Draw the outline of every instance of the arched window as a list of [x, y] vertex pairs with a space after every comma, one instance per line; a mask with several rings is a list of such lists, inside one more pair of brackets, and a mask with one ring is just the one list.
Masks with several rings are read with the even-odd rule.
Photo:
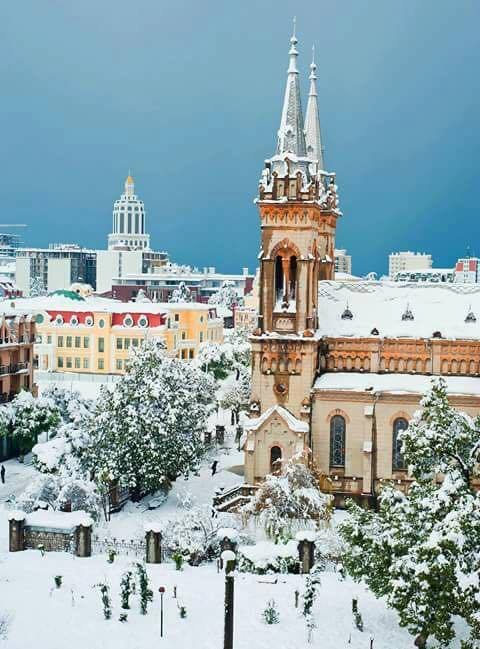
[[346, 425], [345, 420], [341, 415], [336, 415], [330, 419], [330, 467], [345, 467], [345, 443]]
[[270, 472], [273, 474], [277, 474], [281, 472], [281, 466], [282, 452], [280, 446], [273, 446], [270, 451]]
[[402, 449], [402, 443], [399, 437], [399, 433], [407, 429], [408, 427], [408, 422], [405, 418], [401, 417], [396, 419], [393, 424], [392, 454], [392, 466], [393, 470], [403, 470], [406, 468], [403, 456], [401, 451]]

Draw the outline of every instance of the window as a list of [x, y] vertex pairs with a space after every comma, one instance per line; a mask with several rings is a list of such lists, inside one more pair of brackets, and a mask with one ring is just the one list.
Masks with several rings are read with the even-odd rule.
[[181, 335], [181, 339], [184, 340], [186, 339], [186, 332], [184, 331], [182, 331]]
[[179, 315], [180, 314], [176, 313], [175, 312], [174, 317], [175, 322], [179, 322]]
[[66, 360], [66, 367], [68, 368], [72, 368], [72, 359], [71, 357], [67, 357]]
[[186, 351], [185, 349], [182, 349], [181, 353], [181, 357], [182, 359], [186, 359], [187, 358]]
[[281, 471], [281, 463], [282, 453], [281, 448], [277, 446], [273, 446], [270, 451], [270, 473], [275, 474], [279, 474]]
[[125, 350], [129, 349], [130, 345], [130, 338], [125, 338], [124, 341], [124, 348]]
[[99, 358], [98, 361], [98, 368], [99, 370], [103, 370], [104, 368], [104, 360], [103, 358]]
[[76, 336], [75, 339], [75, 348], [80, 348], [81, 346], [81, 338], [80, 336]]
[[49, 335], [47, 337], [47, 344], [51, 344], [52, 342], [52, 337], [53, 336]]
[[191, 349], [189, 351], [189, 358], [192, 359], [194, 358], [194, 351], [195, 350]]
[[408, 421], [404, 418], [396, 418], [393, 424], [392, 455], [392, 466], [393, 470], [405, 470], [405, 464], [404, 459], [402, 453], [402, 443], [399, 437], [399, 433], [407, 429], [408, 427]]
[[58, 357], [57, 362], [58, 369], [59, 368], [63, 368], [64, 366], [63, 357]]
[[132, 338], [132, 345], [134, 348], [138, 347], [139, 343], [139, 340], [136, 338]]
[[342, 416], [336, 415], [330, 419], [330, 467], [345, 467], [345, 433], [346, 429], [345, 420]]
[[66, 339], [66, 346], [67, 348], [71, 348], [72, 346], [72, 336], [67, 336]]
[[121, 338], [117, 338], [116, 341], [116, 347], [118, 350], [122, 350], [123, 348], [123, 339]]
[[202, 343], [203, 341], [203, 332], [200, 332], [199, 338], [199, 342]]
[[117, 359], [116, 362], [116, 369], [118, 370], [122, 370], [122, 359]]
[[42, 336], [41, 334], [37, 334], [36, 339], [35, 343], [36, 342], [38, 344], [42, 343]]
[[77, 357], [74, 360], [74, 364], [76, 369], [80, 369], [81, 367], [81, 359]]
[[104, 319], [100, 319], [98, 324], [100, 328], [104, 328], [105, 324], [105, 320]]
[[63, 347], [63, 336], [58, 336], [57, 339], [57, 346], [59, 347]]
[[102, 353], [105, 351], [104, 346], [104, 339], [103, 337], [99, 337], [98, 340], [98, 352]]
[[89, 360], [88, 358], [84, 358], [83, 361], [83, 367], [84, 369], [88, 369], [89, 367]]
[[85, 348], [89, 348], [89, 336], [85, 336], [83, 339], [83, 347]]

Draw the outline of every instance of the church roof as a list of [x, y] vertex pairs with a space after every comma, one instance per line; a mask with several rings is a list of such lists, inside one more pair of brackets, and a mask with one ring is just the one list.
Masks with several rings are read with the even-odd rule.
[[[395, 373], [387, 374], [344, 372], [326, 373], [317, 378], [314, 385], [315, 391], [330, 391], [363, 392], [370, 394], [377, 392], [385, 392], [397, 394], [409, 394], [422, 395], [431, 388], [433, 380], [437, 377], [422, 375], [400, 374]], [[444, 376], [443, 379], [446, 383], [447, 391], [450, 395], [480, 396], [480, 378], [474, 377], [452, 376]]]
[[292, 431], [297, 432], [308, 432], [309, 428], [308, 424], [298, 419], [287, 409], [277, 404], [275, 404], [263, 412], [261, 416], [257, 418], [253, 418], [245, 421], [244, 428], [248, 430], [258, 430], [268, 419], [272, 414], [277, 413], [285, 422]]
[[[480, 340], [480, 286], [475, 284], [376, 282], [367, 281], [347, 282], [323, 281], [319, 283], [318, 311], [319, 315], [319, 326], [316, 336], [341, 337], [369, 337], [373, 336], [402, 338], [406, 337], [417, 338], [441, 337], [455, 339], [471, 339]], [[352, 319], [341, 319], [347, 303], [352, 314]], [[466, 317], [470, 312], [475, 315], [476, 319]], [[409, 311], [409, 318], [404, 317]]]

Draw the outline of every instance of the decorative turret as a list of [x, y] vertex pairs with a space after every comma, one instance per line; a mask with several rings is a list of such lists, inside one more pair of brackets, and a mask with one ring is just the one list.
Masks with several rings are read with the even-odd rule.
[[305, 132], [307, 156], [313, 161], [317, 162], [319, 171], [325, 169], [322, 140], [321, 134], [316, 84], [317, 78], [316, 74], [315, 53], [314, 47], [312, 47], [312, 62], [310, 65], [310, 88], [305, 119]]

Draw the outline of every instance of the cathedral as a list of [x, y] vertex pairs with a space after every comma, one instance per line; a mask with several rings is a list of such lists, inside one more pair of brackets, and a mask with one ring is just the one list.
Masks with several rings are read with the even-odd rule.
[[334, 254], [337, 219], [341, 218], [336, 175], [326, 170], [319, 119], [315, 61], [310, 64], [310, 87], [305, 117], [302, 110], [296, 34], [291, 37], [285, 94], [274, 156], [266, 160], [260, 177], [257, 201], [261, 234], [258, 326], [252, 334], [252, 390], [245, 445], [245, 483], [253, 486], [294, 456], [309, 457], [322, 477], [323, 488], [331, 492], [340, 507], [348, 496], [371, 505], [385, 480], [395, 481], [399, 489], [407, 490], [409, 482], [408, 467], [404, 465], [398, 433], [406, 428], [434, 376], [444, 376], [451, 403], [472, 415], [480, 414], [480, 290], [477, 285], [455, 284], [417, 284], [365, 281], [351, 283], [334, 281]]

